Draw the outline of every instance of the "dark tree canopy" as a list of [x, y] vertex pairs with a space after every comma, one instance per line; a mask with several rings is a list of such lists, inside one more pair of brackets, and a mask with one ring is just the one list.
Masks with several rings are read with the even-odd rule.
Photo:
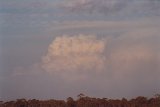
[[71, 97], [69, 97], [65, 100], [67, 101], [61, 100], [53, 100], [55, 99], [48, 100], [44, 100], [42, 101], [34, 99], [30, 100], [22, 99], [18, 99], [15, 101], [10, 101], [6, 102], [0, 101], [0, 107], [160, 107], [160, 96], [159, 94], [155, 95], [156, 96], [152, 98], [148, 98], [141, 96], [137, 96], [139, 97], [129, 100], [128, 100], [124, 98], [120, 99], [116, 99], [100, 98], [94, 98], [83, 95], [85, 94], [81, 94], [79, 95], [77, 100], [75, 100]]

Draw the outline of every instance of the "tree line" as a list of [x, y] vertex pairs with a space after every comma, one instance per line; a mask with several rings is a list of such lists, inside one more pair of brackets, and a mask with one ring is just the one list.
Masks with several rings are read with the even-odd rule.
[[8, 101], [6, 102], [0, 101], [0, 107], [160, 107], [160, 94], [155, 95], [153, 98], [149, 98], [141, 96], [139, 96], [130, 100], [125, 99], [127, 98], [117, 99], [99, 98], [94, 98], [83, 95], [85, 94], [81, 94], [77, 96], [79, 97], [77, 98], [79, 99], [75, 100], [71, 97], [69, 97], [65, 100], [67, 101], [61, 100], [57, 100], [53, 99], [49, 100], [38, 100], [34, 99], [30, 100], [22, 99], [18, 99], [15, 101]]

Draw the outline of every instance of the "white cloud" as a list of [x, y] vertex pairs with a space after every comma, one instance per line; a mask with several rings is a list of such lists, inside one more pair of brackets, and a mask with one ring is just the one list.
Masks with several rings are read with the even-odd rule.
[[50, 45], [48, 49], [48, 52], [46, 56], [44, 57], [43, 58], [43, 68], [47, 71], [52, 72], [61, 71], [65, 71], [86, 70], [84, 71], [91, 70], [96, 70], [98, 71], [104, 69], [105, 62], [104, 49], [105, 51], [106, 41], [101, 39], [93, 35], [80, 35], [70, 36], [62, 35], [64, 36], [56, 37]]
[[[62, 74], [62, 79], [64, 76], [66, 80], [72, 80], [76, 81], [87, 80], [93, 75], [98, 75], [104, 74], [106, 77], [110, 76], [114, 78], [114, 79], [129, 77], [133, 75], [133, 77], [138, 75], [141, 77], [148, 76], [152, 74], [154, 75], [153, 77], [157, 78], [160, 68], [156, 65], [159, 65], [160, 60], [159, 59], [160, 55], [158, 54], [160, 51], [157, 45], [159, 44], [158, 40], [160, 39], [157, 27], [153, 25], [149, 27], [142, 27], [149, 24], [143, 22], [141, 23], [127, 23], [125, 24], [119, 23], [118, 26], [123, 25], [126, 29], [128, 26], [128, 30], [117, 37], [110, 37], [108, 38], [104, 36], [99, 37], [94, 35], [84, 35], [80, 34], [80, 35], [69, 36], [65, 35], [61, 36], [57, 36], [49, 46], [47, 55], [43, 57], [42, 65], [44, 70], [49, 72]], [[113, 27], [117, 24], [112, 23]], [[129, 78], [133, 81], [134, 81], [134, 78]], [[95, 73], [98, 71], [104, 71], [102, 72]], [[110, 81], [109, 78], [105, 79]], [[117, 27], [116, 29], [121, 28]], [[152, 77], [148, 77], [152, 79]], [[72, 79], [71, 77], [72, 74]]]

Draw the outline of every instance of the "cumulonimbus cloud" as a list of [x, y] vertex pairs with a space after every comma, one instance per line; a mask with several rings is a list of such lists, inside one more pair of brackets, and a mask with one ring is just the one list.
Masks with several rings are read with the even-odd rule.
[[[147, 73], [150, 72], [144, 68], [148, 68], [152, 69], [156, 68], [159, 60], [158, 57], [157, 52], [154, 47], [155, 45], [150, 39], [153, 35], [156, 39], [156, 36], [157, 32], [153, 31], [152, 32], [144, 30], [138, 31], [140, 30], [128, 33], [127, 33], [117, 38], [112, 38], [108, 40], [107, 39], [106, 37], [100, 37], [93, 35], [82, 35], [82, 34], [71, 36], [65, 35], [61, 36], [57, 36], [50, 45], [49, 45], [47, 54], [42, 58], [42, 66], [45, 71], [52, 72], [66, 72], [71, 71], [78, 72], [83, 71], [87, 72], [90, 71], [94, 71], [91, 73], [98, 71], [102, 71], [115, 73], [120, 75], [127, 74], [125, 73], [131, 74], [137, 72], [141, 70]], [[157, 72], [158, 68], [154, 71]], [[146, 40], [143, 42], [144, 38]], [[149, 66], [150, 67], [145, 67], [145, 66]]]
[[145, 14], [152, 15], [159, 15], [160, 7], [160, 1], [158, 0], [97, 0], [70, 0], [65, 3], [64, 2], [64, 7], [65, 7], [70, 10], [73, 11], [89, 12], [92, 13], [96, 12], [106, 14], [110, 13], [112, 14], [121, 12], [124, 13], [128, 13], [126, 14], [132, 13], [142, 15], [142, 14], [147, 15]]
[[[141, 95], [152, 95], [159, 90], [160, 86], [159, 82], [160, 78], [160, 53], [159, 42], [160, 38], [159, 34], [158, 29], [142, 29], [138, 28], [131, 31], [126, 32], [121, 35], [117, 37], [113, 37], [109, 38], [103, 36], [99, 37], [94, 35], [88, 35], [84, 34], [71, 36], [67, 35], [58, 36], [54, 38], [53, 42], [49, 45], [48, 50], [42, 61], [27, 69], [23, 68], [19, 68], [15, 69], [15, 75], [7, 79], [8, 81], [12, 80], [10, 84], [7, 82], [2, 85], [3, 89], [2, 95], [5, 99], [6, 97], [10, 98], [11, 93], [15, 96], [28, 96], [29, 98], [37, 93], [37, 96], [43, 98], [47, 95], [52, 98], [52, 94], [57, 97], [61, 96], [62, 98], [66, 97], [70, 95], [74, 96], [76, 94], [82, 92], [92, 95], [101, 96], [106, 97], [104, 96], [125, 97], [130, 98], [134, 96]], [[15, 87], [22, 86], [18, 91]], [[96, 72], [101, 71], [103, 72]]]
[[103, 40], [93, 35], [80, 35], [70, 36], [62, 35], [64, 36], [56, 37], [50, 45], [48, 49], [48, 52], [46, 56], [44, 57], [43, 58], [43, 68], [47, 71], [73, 71], [78, 70], [76, 71], [87, 70], [100, 70], [104, 68], [105, 59], [104, 52], [106, 44], [106, 41]]

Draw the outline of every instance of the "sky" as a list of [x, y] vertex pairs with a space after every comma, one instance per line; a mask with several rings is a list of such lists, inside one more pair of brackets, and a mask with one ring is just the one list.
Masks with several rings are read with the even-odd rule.
[[13, 100], [21, 98], [32, 99], [66, 99], [67, 97], [71, 97], [75, 98], [80, 93], [93, 97], [122, 98], [124, 97], [129, 99], [134, 97], [141, 96], [151, 97], [160, 92], [160, 21], [160, 0], [44, 0], [0, 0], [0, 100]]

